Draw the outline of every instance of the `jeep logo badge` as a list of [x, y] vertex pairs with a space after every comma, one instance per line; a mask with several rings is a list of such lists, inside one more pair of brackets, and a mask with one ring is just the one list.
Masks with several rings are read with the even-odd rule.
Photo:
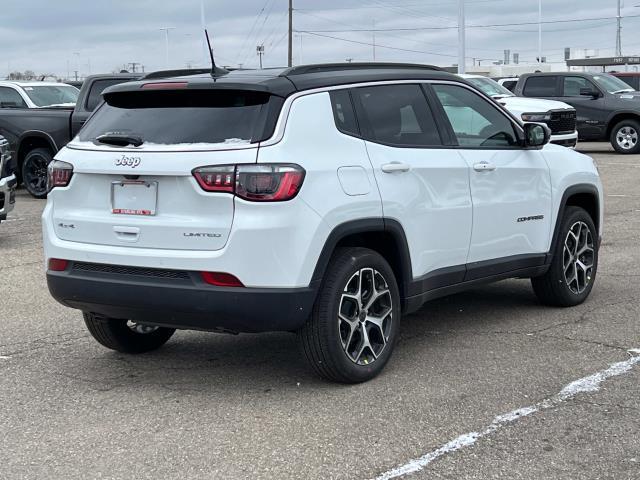
[[122, 157], [116, 159], [115, 164], [117, 166], [127, 166], [133, 168], [135, 168], [140, 165], [141, 161], [141, 157], [127, 157], [126, 155], [122, 155]]

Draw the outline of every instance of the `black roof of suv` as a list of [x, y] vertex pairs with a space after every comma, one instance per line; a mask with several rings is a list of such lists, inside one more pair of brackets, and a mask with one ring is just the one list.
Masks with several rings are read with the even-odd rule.
[[105, 91], [105, 97], [113, 93], [138, 91], [145, 85], [151, 83], [167, 83], [186, 82], [189, 89], [207, 89], [211, 88], [252, 90], [266, 92], [283, 97], [299, 91], [325, 87], [367, 82], [414, 79], [418, 80], [429, 79], [441, 79], [465, 81], [434, 66], [417, 64], [387, 63], [340, 63], [338, 64], [325, 64], [307, 65], [288, 68], [271, 68], [259, 70], [236, 70], [212, 76], [208, 74], [157, 79], [150, 81], [131, 82], [112, 87]]

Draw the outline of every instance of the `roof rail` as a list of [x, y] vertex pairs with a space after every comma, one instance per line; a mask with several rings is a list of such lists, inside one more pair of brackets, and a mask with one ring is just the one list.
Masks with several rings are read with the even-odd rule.
[[348, 62], [343, 63], [338, 63], [316, 64], [296, 66], [286, 69], [279, 76], [287, 76], [296, 75], [337, 71], [361, 70], [392, 69], [411, 69], [435, 71], [445, 71], [439, 67], [425, 64], [381, 62], [358, 62], [354, 63]]
[[[193, 75], [211, 74], [211, 68], [198, 68], [196, 69], [184, 69], [166, 70], [150, 72], [141, 78], [142, 80], [155, 79], [168, 78]], [[228, 71], [217, 66], [215, 72], [217, 76], [226, 75]]]

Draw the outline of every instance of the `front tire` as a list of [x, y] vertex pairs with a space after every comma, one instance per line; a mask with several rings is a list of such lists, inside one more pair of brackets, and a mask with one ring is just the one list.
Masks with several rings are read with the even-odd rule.
[[390, 358], [398, 335], [401, 313], [399, 289], [393, 270], [381, 255], [369, 249], [359, 248], [342, 248], [336, 251], [329, 264], [310, 318], [298, 334], [302, 349], [312, 369], [320, 376], [329, 380], [344, 383], [358, 383], [370, 380], [380, 373]]
[[32, 150], [26, 155], [22, 165], [21, 171], [22, 181], [26, 189], [34, 198], [43, 199], [47, 197], [47, 168], [53, 157], [52, 153], [47, 148], [37, 148]]
[[585, 210], [579, 207], [572, 206], [566, 208], [561, 226], [557, 244], [554, 249], [552, 263], [546, 274], [531, 279], [535, 294], [542, 303], [553, 306], [566, 307], [574, 306], [583, 303], [591, 292], [596, 277], [598, 262], [598, 234], [593, 220]]
[[83, 312], [84, 320], [87, 328], [93, 337], [102, 345], [109, 349], [124, 353], [135, 354], [143, 353], [155, 350], [164, 345], [171, 337], [174, 333], [176, 329], [161, 327], [153, 327], [125, 320], [111, 318], [88, 312]]
[[635, 154], [640, 153], [640, 122], [632, 119], [626, 119], [615, 125], [611, 132], [610, 141], [613, 147], [618, 153], [625, 154]]

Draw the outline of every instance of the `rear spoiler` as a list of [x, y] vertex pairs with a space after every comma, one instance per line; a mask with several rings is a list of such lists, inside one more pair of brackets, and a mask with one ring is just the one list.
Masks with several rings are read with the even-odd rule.
[[[151, 72], [141, 78], [141, 80], [157, 79], [178, 77], [194, 75], [211, 74], [211, 68], [201, 68], [199, 69], [184, 69], [166, 70]], [[222, 68], [216, 67], [215, 72], [216, 76], [221, 76], [226, 75], [229, 71]]]

